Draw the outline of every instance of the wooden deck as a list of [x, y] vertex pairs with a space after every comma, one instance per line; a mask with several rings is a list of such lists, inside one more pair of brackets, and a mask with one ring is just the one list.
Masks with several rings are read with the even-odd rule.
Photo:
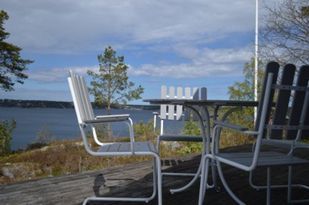
[[[13, 185], [0, 186], [0, 204], [5, 205], [24, 205], [41, 204], [52, 205], [56, 204], [77, 205], [81, 204], [85, 197], [94, 195], [94, 190], [100, 194], [124, 196], [133, 196], [140, 195], [145, 196], [150, 194], [152, 190], [152, 185], [151, 162], [142, 162], [124, 166], [106, 169], [101, 171], [96, 171], [72, 175], [57, 177], [53, 177], [34, 181], [12, 184]], [[248, 204], [265, 204], [265, 191], [256, 191], [249, 186], [248, 181], [248, 174], [229, 167], [224, 167], [224, 171], [226, 178], [230, 185], [240, 198], [244, 200]], [[186, 182], [189, 178], [179, 177], [168, 177], [164, 177], [163, 198], [164, 205], [184, 205], [197, 204], [199, 184], [198, 182], [188, 190], [177, 194], [169, 194], [169, 188], [180, 186]], [[167, 169], [174, 170], [190, 171], [195, 170], [199, 161], [199, 156], [193, 156], [188, 158], [179, 160], [164, 160]], [[206, 194], [205, 204], [234, 204], [233, 200], [230, 198], [224, 190], [217, 192], [213, 190], [209, 190]], [[294, 168], [295, 172], [293, 178], [293, 183], [302, 182], [309, 185], [309, 166], [302, 166]], [[272, 200], [273, 204], [286, 204], [286, 189], [281, 189], [272, 191]], [[277, 181], [286, 182], [286, 179], [282, 180], [286, 175], [286, 168], [278, 168], [272, 170], [273, 182]], [[299, 190], [294, 190], [293, 197], [300, 198], [309, 197], [309, 193]], [[265, 171], [261, 170], [260, 174], [255, 177], [259, 183], [265, 182]], [[90, 203], [93, 204], [111, 204], [115, 205], [130, 204], [144, 204], [142, 203], [124, 203], [114, 202], [108, 203]], [[156, 205], [156, 199], [147, 204]], [[309, 159], [308, 153], [302, 155]]]

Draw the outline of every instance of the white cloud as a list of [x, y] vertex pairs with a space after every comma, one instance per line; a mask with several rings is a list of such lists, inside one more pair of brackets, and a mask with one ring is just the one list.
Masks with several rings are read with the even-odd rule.
[[84, 52], [88, 50], [99, 49], [108, 44], [116, 44], [119, 46], [132, 46], [138, 43], [158, 43], [166, 41], [181, 42], [211, 41], [220, 38], [234, 32], [247, 32], [254, 29], [254, 1], [242, 0], [218, 0], [214, 1], [200, 0], [189, 1], [169, 0], [151, 0], [147, 1], [141, 0], [94, 0], [90, 1], [80, 0], [27, 0], [27, 4], [22, 0], [12, 0], [2, 2], [2, 8], [8, 11], [10, 18], [7, 24], [8, 31], [11, 33], [11, 40], [26, 50], [38, 52], [55, 52], [59, 53]]
[[[188, 63], [177, 63], [173, 64], [169, 63], [147, 64], [144, 64], [138, 67], [129, 66], [129, 75], [134, 76], [166, 77], [173, 78], [196, 78], [212, 76], [229, 75], [236, 73], [239, 75], [243, 67], [244, 62], [248, 62], [252, 54], [249, 48], [235, 49], [208, 49], [210, 48], [199, 49], [192, 47], [178, 47], [174, 50], [188, 59]], [[36, 70], [29, 73], [29, 79], [40, 82], [48, 82], [52, 83], [65, 81], [70, 69], [79, 74], [85, 75], [88, 70], [98, 71], [98, 65], [93, 66], [59, 67], [56, 68]]]
[[58, 68], [44, 69], [37, 71], [33, 71], [29, 73], [29, 79], [32, 80], [40, 82], [48, 82], [52, 83], [57, 82], [63, 82], [66, 78], [67, 77], [70, 70], [75, 71], [73, 72], [85, 75], [88, 69], [89, 70], [94, 70], [92, 71], [98, 70], [98, 66], [86, 66], [84, 67], [70, 67]]
[[192, 48], [183, 48], [178, 50], [183, 56], [187, 57], [190, 61], [189, 63], [173, 64], [146, 64], [136, 68], [131, 68], [129, 73], [134, 76], [146, 76], [159, 77], [182, 78], [196, 78], [212, 76], [225, 75], [230, 75], [235, 73], [240, 74], [243, 67], [244, 62], [248, 62], [253, 53], [248, 48], [238, 49], [207, 49], [209, 48], [202, 49]]

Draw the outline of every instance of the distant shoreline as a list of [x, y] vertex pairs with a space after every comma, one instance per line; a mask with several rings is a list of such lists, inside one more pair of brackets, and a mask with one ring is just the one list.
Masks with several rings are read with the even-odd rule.
[[[62, 101], [58, 101], [38, 100], [25, 100], [5, 99], [0, 99], [0, 107], [8, 107], [29, 108], [57, 108], [61, 109], [74, 108], [73, 103], [73, 102]], [[117, 105], [119, 106], [114, 106], [111, 108], [118, 109], [129, 109], [148, 110], [155, 110], [159, 109], [159, 106], [155, 105]], [[97, 107], [92, 103], [95, 108], [99, 108]]]

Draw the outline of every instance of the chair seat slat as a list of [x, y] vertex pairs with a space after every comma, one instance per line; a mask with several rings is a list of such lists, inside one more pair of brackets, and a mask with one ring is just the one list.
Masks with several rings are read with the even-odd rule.
[[[293, 156], [287, 156], [287, 155], [283, 153], [273, 152], [261, 152], [257, 163], [258, 166], [277, 166], [289, 164], [295, 165], [298, 164], [309, 164], [309, 160], [308, 160]], [[221, 153], [217, 156], [237, 162], [246, 166], [249, 166], [252, 162], [253, 153], [251, 152], [247, 152], [243, 153]]]
[[[102, 146], [97, 150], [100, 152], [131, 152], [130, 143], [128, 142], [114, 142], [116, 143], [109, 144]], [[155, 148], [152, 143], [148, 142], [134, 142], [133, 144], [135, 153], [142, 152], [156, 152], [155, 149]]]

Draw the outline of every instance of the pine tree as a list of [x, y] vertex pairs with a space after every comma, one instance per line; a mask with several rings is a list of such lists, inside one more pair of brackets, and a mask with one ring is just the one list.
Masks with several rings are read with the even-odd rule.
[[21, 48], [5, 41], [9, 37], [9, 33], [5, 31], [4, 26], [4, 21], [9, 19], [8, 15], [5, 11], [1, 10], [0, 13], [0, 89], [3, 89], [5, 91], [13, 91], [14, 89], [15, 82], [23, 84], [23, 80], [27, 78], [27, 75], [23, 72], [27, 69], [26, 66], [34, 61], [22, 59], [20, 55]]
[[95, 97], [95, 103], [100, 106], [106, 106], [109, 113], [112, 105], [116, 105], [121, 103], [124, 104], [131, 100], [140, 99], [142, 94], [144, 90], [141, 86], [134, 88], [135, 84], [129, 80], [127, 74], [128, 66], [124, 62], [124, 56], [116, 56], [116, 51], [110, 46], [105, 49], [104, 53], [98, 55], [99, 67], [99, 72], [88, 71], [88, 73], [92, 78], [90, 91]]

